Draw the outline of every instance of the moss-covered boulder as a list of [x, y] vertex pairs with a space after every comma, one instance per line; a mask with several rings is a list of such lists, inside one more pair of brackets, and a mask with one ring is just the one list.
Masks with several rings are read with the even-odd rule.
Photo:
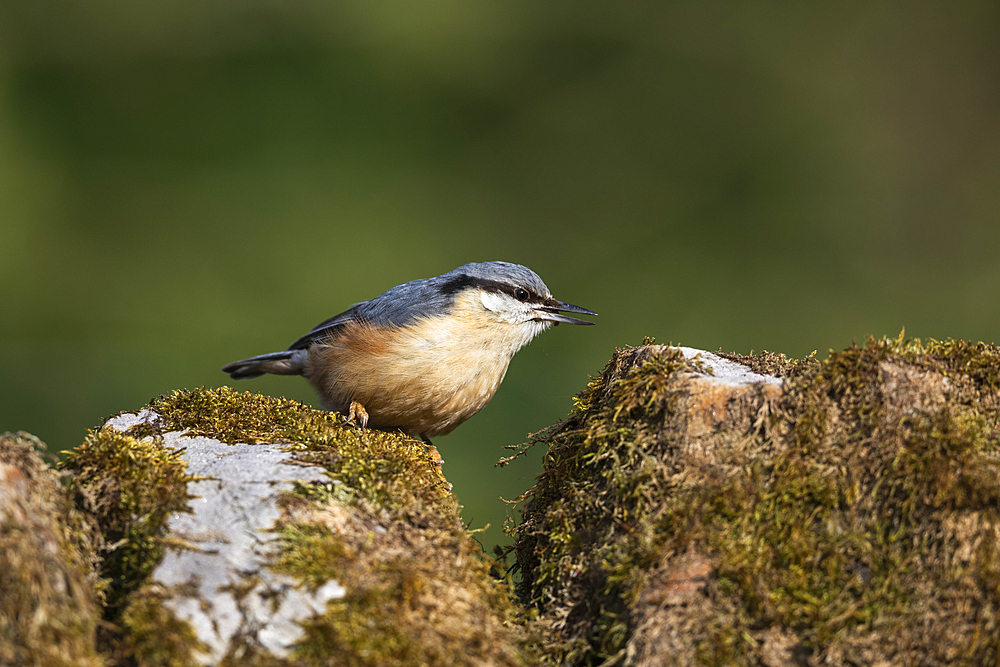
[[[996, 665], [1000, 654], [1000, 461], [997, 456], [1000, 413], [1000, 352], [993, 345], [899, 340], [875, 340], [831, 354], [827, 360], [790, 360], [775, 354], [720, 357], [656, 345], [622, 349], [579, 398], [572, 416], [536, 438], [548, 446], [544, 472], [526, 500], [523, 522], [514, 529], [523, 598], [538, 609], [537, 627], [552, 662], [578, 665]], [[762, 375], [734, 375], [725, 361]]]
[[526, 497], [523, 522], [513, 529], [523, 611], [517, 607], [464, 527], [435, 455], [412, 438], [344, 425], [342, 417], [289, 401], [224, 389], [185, 391], [159, 398], [139, 412], [120, 414], [87, 436], [54, 473], [35, 452], [41, 444], [25, 434], [0, 436], [0, 663], [33, 665], [521, 665], [546, 663], [573, 665], [996, 665], [1000, 660], [1000, 351], [991, 345], [897, 339], [855, 345], [822, 361], [775, 355], [720, 355], [653, 344], [621, 349], [578, 397], [571, 416], [534, 439], [548, 446], [543, 474]]
[[107, 582], [106, 629], [98, 644], [109, 664], [148, 665], [523, 665], [533, 662], [506, 588], [489, 575], [489, 566], [460, 520], [456, 504], [433, 453], [409, 437], [346, 426], [342, 417], [294, 402], [224, 389], [179, 392], [160, 398], [138, 413], [122, 413], [94, 432], [62, 463], [78, 500], [101, 530], [105, 545], [101, 571]]

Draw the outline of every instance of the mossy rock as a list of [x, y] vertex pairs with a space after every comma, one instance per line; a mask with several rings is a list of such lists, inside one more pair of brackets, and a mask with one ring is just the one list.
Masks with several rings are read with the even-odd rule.
[[0, 437], [0, 472], [9, 477], [0, 511], [3, 544], [0, 662], [35, 665], [531, 665], [722, 665], [997, 664], [1000, 647], [1000, 479], [997, 427], [1000, 416], [1000, 352], [991, 345], [897, 339], [868, 341], [818, 361], [775, 355], [717, 355], [655, 345], [621, 349], [578, 398], [571, 416], [535, 438], [548, 446], [544, 472], [526, 498], [524, 521], [514, 529], [520, 596], [531, 611], [517, 609], [464, 526], [437, 461], [423, 444], [398, 434], [359, 430], [332, 414], [289, 401], [224, 389], [185, 391], [161, 397], [137, 413], [123, 413], [91, 433], [54, 474], [32, 451], [38, 443], [26, 435]]
[[104, 535], [103, 575], [109, 583], [101, 648], [110, 665], [523, 665], [535, 663], [507, 587], [489, 575], [489, 563], [459, 519], [458, 507], [433, 452], [409, 437], [345, 425], [341, 416], [290, 401], [225, 389], [176, 392], [158, 399], [137, 413], [123, 413], [92, 433], [64, 462], [82, 506], [88, 508]]
[[775, 376], [737, 383], [712, 373], [720, 358], [656, 345], [622, 349], [580, 397], [570, 418], [535, 438], [548, 446], [543, 474], [525, 502], [524, 521], [514, 529], [524, 599], [538, 609], [537, 629], [552, 663], [580, 665], [996, 665], [1000, 654], [1000, 462], [997, 455], [1000, 414], [1000, 350], [989, 344], [909, 340], [899, 337], [832, 352], [827, 360], [789, 360], [780, 355], [724, 355], [731, 361]]

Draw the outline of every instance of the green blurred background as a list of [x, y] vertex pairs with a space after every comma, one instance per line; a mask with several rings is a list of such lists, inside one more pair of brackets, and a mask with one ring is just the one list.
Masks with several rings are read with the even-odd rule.
[[[499, 259], [526, 264], [540, 274], [558, 298], [599, 311], [598, 327], [558, 327], [518, 354], [497, 397], [485, 411], [437, 443], [470, 526], [491, 524], [483, 543], [501, 542], [502, 502], [527, 490], [539, 468], [540, 451], [504, 470], [493, 468], [503, 449], [566, 415], [573, 397], [619, 345], [639, 343], [643, 335], [711, 350], [774, 350], [797, 356], [848, 346], [869, 334], [994, 340], [1000, 324], [997, 289], [1000, 278], [1000, 11], [996, 2], [862, 3], [303, 2], [204, 0], [196, 2], [2, 2], [0, 15], [0, 430], [31, 430], [56, 450], [73, 447], [104, 417], [175, 389], [227, 384], [223, 363], [284, 347], [319, 321], [403, 281], [440, 274], [466, 262]], [[263, 378], [236, 386], [317, 403], [300, 378]]]

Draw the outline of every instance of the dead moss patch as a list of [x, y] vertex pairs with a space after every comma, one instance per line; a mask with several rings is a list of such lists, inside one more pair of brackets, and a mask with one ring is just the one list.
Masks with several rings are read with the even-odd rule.
[[83, 515], [75, 510], [60, 483], [59, 475], [48, 466], [39, 454], [46, 446], [28, 433], [5, 433], [0, 436], [0, 664], [47, 667], [79, 665], [98, 666], [103, 663], [96, 651], [96, 632], [99, 621], [103, 587], [96, 574], [98, 537]]
[[[678, 664], [772, 665], [778, 659], [824, 663], [996, 664], [1000, 636], [1000, 468], [997, 457], [1000, 354], [994, 346], [957, 341], [904, 340], [901, 336], [833, 352], [825, 361], [791, 361], [770, 354], [752, 369], [783, 372], [784, 392], [701, 457], [685, 455], [689, 368], [675, 350], [651, 347], [622, 349], [583, 394], [572, 417], [539, 438], [549, 446], [544, 472], [526, 504], [524, 522], [515, 530], [517, 559], [523, 571], [522, 596], [540, 609], [540, 623], [553, 637], [546, 648], [554, 661], [572, 664], [658, 664], [657, 646], [672, 646], [670, 658]], [[712, 572], [701, 581], [690, 573]]]
[[764, 350], [756, 354], [752, 351], [747, 355], [732, 353], [725, 353], [720, 350], [714, 353], [721, 357], [740, 364], [750, 369], [756, 373], [782, 378], [790, 374], [797, 368], [803, 365], [816, 364], [815, 353], [802, 359], [790, 359], [783, 354], [771, 352]]

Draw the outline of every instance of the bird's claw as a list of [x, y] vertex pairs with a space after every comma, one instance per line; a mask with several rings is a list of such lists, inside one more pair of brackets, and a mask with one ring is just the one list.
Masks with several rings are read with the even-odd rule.
[[347, 423], [356, 423], [361, 429], [365, 429], [369, 420], [369, 416], [363, 405], [353, 400], [350, 405], [347, 419]]

